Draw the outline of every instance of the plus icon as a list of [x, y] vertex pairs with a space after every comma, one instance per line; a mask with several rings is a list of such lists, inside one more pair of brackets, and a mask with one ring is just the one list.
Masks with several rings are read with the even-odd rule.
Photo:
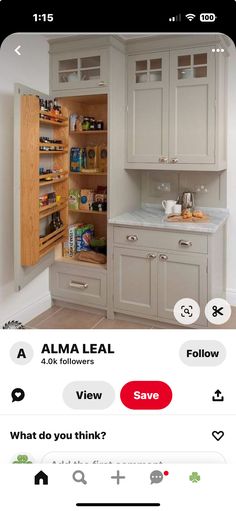
[[118, 469], [115, 476], [111, 476], [111, 479], [116, 479], [117, 486], [118, 485], [120, 484], [120, 480], [123, 479], [127, 478], [125, 476], [121, 476], [120, 473], [120, 472]]

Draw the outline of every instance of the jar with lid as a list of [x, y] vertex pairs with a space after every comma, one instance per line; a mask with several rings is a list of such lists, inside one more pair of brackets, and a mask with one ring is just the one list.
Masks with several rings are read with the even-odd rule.
[[89, 117], [85, 117], [83, 119], [82, 128], [85, 132], [86, 131], [90, 129], [90, 121]]
[[104, 125], [102, 120], [97, 120], [96, 123], [96, 129], [98, 130], [102, 130], [104, 129]]
[[95, 118], [91, 117], [90, 116], [89, 122], [90, 126], [89, 129], [91, 130], [95, 130]]

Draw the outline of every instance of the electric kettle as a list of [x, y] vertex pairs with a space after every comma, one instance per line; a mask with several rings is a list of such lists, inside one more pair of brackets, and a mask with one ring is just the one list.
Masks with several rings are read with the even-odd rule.
[[194, 207], [194, 196], [193, 192], [185, 191], [185, 193], [184, 191], [180, 200], [180, 202], [182, 205], [182, 209], [193, 209]]

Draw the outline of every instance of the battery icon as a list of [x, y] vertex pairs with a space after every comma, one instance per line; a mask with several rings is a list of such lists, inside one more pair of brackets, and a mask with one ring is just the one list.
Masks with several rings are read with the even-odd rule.
[[216, 15], [213, 13], [201, 13], [200, 16], [200, 21], [203, 22], [214, 22], [216, 19]]

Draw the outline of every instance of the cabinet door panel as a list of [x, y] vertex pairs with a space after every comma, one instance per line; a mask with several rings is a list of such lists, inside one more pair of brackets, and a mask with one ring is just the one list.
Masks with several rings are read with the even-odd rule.
[[176, 51], [171, 52], [170, 63], [170, 124], [169, 155], [170, 159], [175, 158], [181, 163], [215, 163], [215, 157], [215, 57], [211, 49], [201, 48], [199, 49]]
[[53, 89], [57, 90], [84, 89], [97, 87], [108, 84], [108, 54], [106, 50], [89, 50], [67, 52], [53, 55], [52, 62]]
[[129, 105], [127, 126], [128, 132], [128, 162], [144, 162], [149, 163], [158, 162], [161, 156], [167, 156], [168, 146], [168, 89], [169, 91], [168, 78], [169, 73], [168, 66], [168, 62], [169, 58], [167, 53], [162, 53], [136, 57], [129, 57], [128, 64], [128, 105]]
[[196, 324], [206, 326], [207, 322], [204, 313], [204, 309], [207, 302], [207, 256], [188, 254], [189, 255], [170, 253], [166, 252], [167, 260], [158, 259], [158, 319], [165, 319], [174, 320], [173, 311], [175, 303], [182, 298], [191, 298], [198, 302], [201, 309], [201, 314]]
[[149, 251], [143, 251], [116, 247], [114, 250], [114, 266], [115, 270], [114, 279], [114, 301], [115, 309], [127, 313], [131, 312], [136, 314], [139, 313], [146, 316], [157, 317], [157, 255], [152, 252], [150, 257]]
[[[29, 283], [45, 269], [49, 267], [54, 261], [54, 251], [45, 255], [38, 263], [31, 266], [22, 266], [21, 261], [21, 238], [22, 234], [21, 217], [21, 200], [23, 192], [21, 188], [21, 97], [25, 95], [38, 95], [43, 98], [47, 99], [49, 97], [36, 90], [31, 89], [21, 84], [16, 84], [15, 87], [14, 122], [14, 266], [15, 284], [16, 290], [19, 290]], [[26, 217], [24, 228], [27, 236], [27, 229], [32, 227], [28, 224], [27, 226], [27, 219]]]

